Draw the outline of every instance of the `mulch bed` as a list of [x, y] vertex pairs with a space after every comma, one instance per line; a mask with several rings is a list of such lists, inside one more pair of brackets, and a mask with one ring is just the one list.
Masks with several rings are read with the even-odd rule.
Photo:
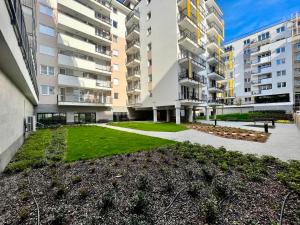
[[188, 128], [193, 129], [200, 131], [217, 136], [219, 136], [225, 138], [241, 140], [242, 140], [265, 143], [269, 137], [271, 133], [267, 133], [249, 130], [245, 129], [229, 127], [215, 126], [207, 124], [199, 123], [196, 124], [190, 124], [189, 123]]
[[[158, 151], [143, 152], [69, 164], [58, 164], [15, 174], [0, 174], [0, 224], [36, 224], [37, 218], [37, 208], [32, 194], [33, 192], [39, 207], [41, 224], [97, 224], [108, 225], [129, 224], [186, 225], [219, 224], [225, 225], [240, 224], [278, 224], [281, 207], [284, 197], [290, 190], [273, 177], [269, 177], [259, 182], [248, 181], [244, 175], [233, 169], [224, 173], [212, 164], [206, 165], [192, 159], [183, 157], [171, 151]], [[291, 195], [287, 203], [284, 216], [284, 224], [295, 225], [300, 223], [299, 210], [300, 202], [296, 195]]]

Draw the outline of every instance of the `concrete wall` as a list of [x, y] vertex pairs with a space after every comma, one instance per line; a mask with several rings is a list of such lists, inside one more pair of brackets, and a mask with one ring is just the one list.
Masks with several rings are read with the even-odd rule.
[[295, 121], [296, 126], [300, 129], [300, 113], [297, 113], [294, 115]]
[[32, 104], [24, 95], [8, 78], [9, 75], [0, 70], [0, 104], [1, 108], [0, 113], [0, 171], [2, 171], [9, 162], [15, 153], [22, 144], [24, 140], [24, 119], [34, 114], [34, 108]]

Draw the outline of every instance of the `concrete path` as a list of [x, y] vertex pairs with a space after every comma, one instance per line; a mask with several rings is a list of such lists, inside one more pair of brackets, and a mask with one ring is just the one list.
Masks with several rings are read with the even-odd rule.
[[[210, 145], [218, 148], [219, 147], [224, 146], [228, 150], [239, 151], [243, 153], [248, 153], [260, 155], [270, 155], [281, 159], [282, 160], [300, 160], [300, 132], [294, 124], [277, 124], [275, 129], [270, 129], [271, 136], [266, 143], [259, 143], [247, 141], [228, 139], [216, 136], [202, 132], [194, 130], [188, 130], [177, 132], [164, 132], [142, 131], [133, 129], [117, 127], [104, 124], [97, 124], [98, 126], [139, 134], [155, 137], [178, 141], [180, 142], [189, 141], [192, 143], [196, 143], [206, 145]], [[246, 129], [258, 130], [262, 131], [264, 128], [250, 127], [244, 126], [250, 123], [236, 122], [218, 122], [219, 125], [225, 126], [238, 127]]]

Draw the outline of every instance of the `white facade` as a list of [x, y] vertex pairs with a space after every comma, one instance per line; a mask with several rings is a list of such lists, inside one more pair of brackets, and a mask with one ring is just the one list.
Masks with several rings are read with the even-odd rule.
[[[222, 19], [222, 12], [214, 0], [204, 1], [192, 1], [186, 0], [174, 1], [170, 0], [162, 1], [154, 1], [142, 0], [133, 9], [126, 22], [127, 30], [127, 43], [136, 40], [140, 43], [140, 49], [138, 48], [133, 52], [127, 52], [127, 60], [136, 57], [136, 61], [130, 60], [127, 64], [127, 71], [138, 71], [128, 78], [128, 94], [129, 106], [136, 118], [141, 119], [149, 118], [148, 112], [153, 113], [153, 121], [174, 119], [178, 124], [182, 120], [193, 121], [193, 110], [200, 107], [207, 107], [208, 100], [214, 108], [216, 106], [217, 94], [221, 91], [217, 82], [224, 79], [220, 69], [222, 62], [221, 55], [223, 51], [220, 44], [223, 40], [223, 35], [224, 23]], [[214, 56], [217, 55], [217, 63], [212, 62], [208, 63], [206, 59]], [[209, 90], [206, 84], [211, 84]], [[209, 29], [211, 30], [210, 34], [206, 34]], [[130, 6], [130, 1], [125, 2]], [[131, 27], [137, 27], [137, 29], [131, 29]]]
[[[226, 61], [233, 65], [232, 69], [234, 86], [234, 100], [229, 105], [247, 105], [262, 109], [279, 109], [291, 111], [294, 103], [293, 84], [293, 56], [292, 41], [290, 25], [290, 21], [288, 20], [260, 30], [252, 34], [225, 44], [224, 48], [227, 53], [224, 57]], [[233, 57], [230, 60], [229, 54]]]

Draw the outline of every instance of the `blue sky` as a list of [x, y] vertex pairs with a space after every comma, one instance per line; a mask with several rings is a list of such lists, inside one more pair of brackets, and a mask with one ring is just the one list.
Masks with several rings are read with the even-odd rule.
[[239, 37], [244, 34], [248, 33], [265, 26], [279, 21], [286, 18], [290, 18], [292, 13], [296, 12], [300, 12], [300, 0], [216, 0], [224, 12], [225, 28], [225, 40], [226, 42]]

